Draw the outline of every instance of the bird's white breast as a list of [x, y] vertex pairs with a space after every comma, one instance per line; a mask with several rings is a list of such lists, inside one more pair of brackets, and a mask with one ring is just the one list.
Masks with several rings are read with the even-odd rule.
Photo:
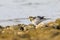
[[35, 19], [31, 22], [35, 25], [39, 24], [39, 23], [42, 21], [38, 18]]

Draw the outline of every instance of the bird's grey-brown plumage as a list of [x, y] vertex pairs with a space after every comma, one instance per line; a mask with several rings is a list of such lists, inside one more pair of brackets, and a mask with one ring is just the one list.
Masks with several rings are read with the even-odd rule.
[[43, 16], [38, 16], [34, 17], [30, 16], [29, 18], [32, 23], [32, 24], [37, 25], [42, 22], [49, 19], [50, 18], [46, 18]]

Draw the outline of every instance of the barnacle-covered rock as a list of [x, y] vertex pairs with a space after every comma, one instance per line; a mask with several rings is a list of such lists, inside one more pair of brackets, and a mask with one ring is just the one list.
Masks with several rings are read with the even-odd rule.
[[23, 24], [18, 24], [17, 26], [22, 27], [20, 26], [24, 27], [28, 25]]
[[48, 28], [49, 27], [53, 27], [51, 26], [55, 25], [55, 22], [51, 22], [53, 21], [47, 23]]
[[55, 22], [59, 24], [60, 26], [60, 18], [58, 18], [58, 20], [57, 18]]
[[[56, 21], [53, 22], [53, 21], [46, 23], [48, 24], [44, 23], [40, 23], [37, 25], [36, 26], [32, 24], [24, 25], [26, 24], [20, 24], [9, 26], [4, 27], [4, 29], [2, 30], [0, 30], [0, 40], [60, 40], [60, 30], [56, 30], [59, 29], [60, 29], [60, 20], [56, 20]], [[1, 27], [2, 27], [2, 26], [1, 25]], [[47, 27], [46, 28], [46, 26], [47, 26]], [[36, 29], [36, 27], [37, 27], [37, 28]], [[33, 29], [33, 30], [32, 31], [32, 29]], [[22, 31], [21, 32], [21, 30], [22, 30]], [[28, 31], [27, 32], [27, 30], [28, 30]]]
[[23, 24], [21, 25], [20, 25], [19, 29], [23, 31], [25, 31], [27, 29], [24, 27], [28, 26]]
[[35, 25], [31, 24], [28, 25], [23, 27], [20, 27], [21, 30], [25, 31], [33, 29], [35, 29]]
[[45, 27], [45, 23], [41, 22], [43, 23], [39, 23], [37, 26], [36, 24], [36, 28], [41, 28]]
[[26, 24], [21, 24], [17, 26], [21, 29], [20, 30], [24, 31], [28, 30], [36, 28], [34, 27], [36, 26], [32, 24], [24, 25]]
[[0, 29], [3, 29], [3, 26], [0, 25]]
[[36, 26], [33, 24], [29, 24], [29, 26], [28, 24], [26, 28], [29, 29], [35, 29]]
[[60, 29], [60, 27], [58, 23], [56, 22], [50, 22], [46, 25], [49, 27], [57, 29]]

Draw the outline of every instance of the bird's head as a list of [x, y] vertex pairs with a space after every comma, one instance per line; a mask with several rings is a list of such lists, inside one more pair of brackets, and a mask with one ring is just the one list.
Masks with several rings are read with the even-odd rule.
[[29, 20], [32, 21], [37, 17], [29, 16]]

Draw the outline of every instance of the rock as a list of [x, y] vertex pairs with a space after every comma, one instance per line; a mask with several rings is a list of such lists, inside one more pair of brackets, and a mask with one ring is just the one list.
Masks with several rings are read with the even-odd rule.
[[0, 29], [4, 29], [3, 28], [0, 24]]
[[24, 27], [20, 27], [20, 30], [24, 31]]
[[48, 24], [47, 23], [48, 27], [51, 27], [55, 29], [60, 29], [60, 27], [58, 23], [54, 22], [50, 22]]
[[45, 23], [41, 22], [43, 23], [39, 23], [37, 26], [36, 24], [36, 28], [40, 28], [45, 27]]
[[58, 20], [57, 18], [55, 22], [59, 24], [60, 26], [60, 18], [58, 18]]

